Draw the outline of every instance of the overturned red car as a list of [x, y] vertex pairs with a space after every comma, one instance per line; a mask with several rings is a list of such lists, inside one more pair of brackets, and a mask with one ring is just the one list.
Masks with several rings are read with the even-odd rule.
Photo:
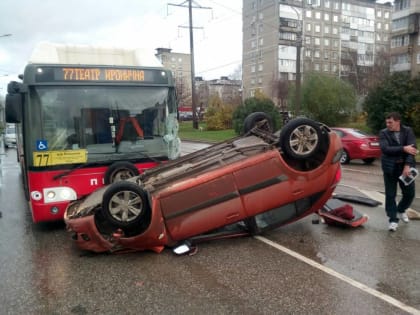
[[297, 118], [288, 122], [281, 130], [273, 133], [269, 118], [263, 113], [253, 113], [244, 120], [244, 135], [208, 147], [148, 170], [141, 175], [105, 186], [83, 199], [75, 201], [68, 206], [64, 217], [67, 228], [80, 249], [96, 252], [110, 252], [148, 250], [159, 252], [166, 247], [176, 248], [186, 244], [190, 245], [207, 240], [257, 234], [295, 221], [319, 210], [331, 196], [341, 177], [340, 162], [342, 148], [339, 136], [323, 124], [306, 118]]

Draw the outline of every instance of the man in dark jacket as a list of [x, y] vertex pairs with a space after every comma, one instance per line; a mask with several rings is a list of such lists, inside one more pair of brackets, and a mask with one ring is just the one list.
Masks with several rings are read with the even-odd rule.
[[[386, 116], [386, 128], [380, 131], [380, 145], [382, 153], [381, 161], [384, 180], [386, 200], [385, 201], [385, 207], [386, 213], [389, 219], [389, 231], [395, 231], [398, 227], [399, 218], [408, 224], [409, 220], [405, 210], [409, 208], [415, 196], [415, 185], [414, 181], [407, 186], [399, 180], [400, 175], [409, 176], [410, 168], [416, 166], [415, 157], [417, 153], [415, 136], [411, 128], [401, 124], [401, 118], [399, 113], [393, 112]], [[402, 198], [397, 205], [396, 199], [397, 190], [397, 183], [399, 184], [402, 194]]]

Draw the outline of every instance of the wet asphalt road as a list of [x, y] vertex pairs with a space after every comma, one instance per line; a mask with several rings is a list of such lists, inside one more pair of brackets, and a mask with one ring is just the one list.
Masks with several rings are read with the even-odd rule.
[[[78, 251], [72, 243], [62, 223], [33, 225], [21, 187], [21, 179], [15, 149], [9, 149], [1, 156], [0, 175], [0, 277], [0, 314], [410, 314], [420, 314], [420, 220], [401, 225], [396, 233], [388, 232], [383, 206], [373, 208], [354, 204], [354, 208], [370, 216], [368, 222], [362, 228], [346, 229], [312, 223], [309, 217], [258, 238], [251, 237], [213, 242], [200, 245], [198, 253], [193, 256], [174, 256], [169, 249], [160, 254], [146, 252], [118, 255], [94, 255]], [[364, 194], [378, 197], [383, 189], [382, 180], [378, 165], [367, 166], [355, 162], [343, 168], [343, 180], [337, 189], [337, 193]], [[413, 208], [420, 211], [417, 198]]]

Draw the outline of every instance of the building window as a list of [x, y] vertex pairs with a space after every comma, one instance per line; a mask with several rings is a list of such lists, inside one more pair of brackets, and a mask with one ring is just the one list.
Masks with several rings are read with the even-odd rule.
[[324, 64], [323, 67], [324, 72], [328, 72], [329, 70], [329, 64]]
[[330, 27], [326, 25], [324, 27], [324, 34], [329, 34], [330, 32]]
[[324, 38], [324, 46], [328, 46], [326, 47], [330, 46], [330, 40], [328, 38]]
[[389, 19], [389, 11], [385, 11], [384, 15], [385, 19]]
[[318, 46], [320, 45], [320, 38], [318, 37], [314, 37], [314, 44]]
[[377, 17], [380, 18], [381, 18], [382, 14], [382, 12], [383, 11], [379, 10], [377, 12]]
[[389, 30], [389, 25], [390, 24], [386, 23], [384, 25], [385, 30], [389, 31], [387, 30]]
[[333, 15], [333, 21], [337, 23], [338, 21], [338, 15]]
[[333, 27], [332, 30], [334, 35], [337, 35], [338, 33], [338, 28], [337, 27]]
[[319, 20], [321, 19], [321, 12], [317, 11], [315, 13], [315, 18]]
[[332, 72], [336, 73], [337, 71], [337, 66], [338, 65], [334, 64], [332, 66]]
[[306, 17], [308, 18], [312, 18], [312, 11], [308, 10], [306, 12]]
[[334, 41], [333, 39], [333, 47], [336, 48], [339, 46], [339, 41], [335, 39]]
[[259, 19], [262, 20], [263, 18], [263, 14], [261, 11], [259, 14]]
[[395, 12], [396, 11], [398, 11], [403, 10], [410, 7], [410, 0], [401, 0], [394, 3]]
[[382, 26], [381, 22], [378, 22], [377, 25], [377, 29], [381, 29], [382, 27]]
[[311, 50], [310, 49], [306, 49], [305, 52], [305, 56], [307, 57], [311, 57], [312, 53], [311, 55]]
[[407, 46], [410, 44], [409, 37], [409, 35], [400, 35], [402, 36], [397, 36], [392, 38], [391, 41], [391, 48]]
[[328, 13], [324, 13], [324, 21], [329, 21], [330, 19], [330, 17]]
[[294, 41], [296, 40], [296, 33], [290, 32], [282, 32], [280, 33], [279, 34], [279, 39], [283, 40], [287, 40]]
[[263, 66], [264, 65], [260, 64], [258, 66], [258, 71], [262, 71], [263, 70]]
[[256, 46], [256, 42], [257, 41], [253, 40], [251, 42], [251, 48], [255, 48]]
[[315, 27], [315, 31], [316, 33], [320, 33], [321, 31], [321, 26], [318, 24], [316, 24]]
[[[306, 36], [305, 39], [305, 44], [307, 45], [311, 45], [311, 37], [310, 36]], [[420, 38], [419, 36], [419, 40], [420, 42]]]
[[306, 25], [306, 31], [310, 32], [311, 30], [311, 25], [312, 24], [308, 23]]
[[338, 53], [336, 52], [332, 52], [332, 58], [333, 60], [337, 60], [338, 58]]
[[255, 65], [252, 65], [251, 68], [251, 73], [255, 73], [256, 69]]
[[327, 60], [329, 59], [329, 52], [328, 51], [324, 51], [324, 59]]
[[262, 78], [260, 76], [258, 79], [258, 83], [261, 84], [262, 84]]
[[316, 58], [320, 58], [320, 50], [315, 50], [314, 53], [314, 57]]
[[259, 41], [259, 45], [262, 46], [263, 46], [263, 38], [260, 38]]
[[330, 1], [329, 0], [325, 0], [324, 3], [324, 7], [326, 8], [330, 8]]
[[314, 64], [314, 69], [315, 71], [319, 71], [320, 69], [320, 65], [317, 63]]

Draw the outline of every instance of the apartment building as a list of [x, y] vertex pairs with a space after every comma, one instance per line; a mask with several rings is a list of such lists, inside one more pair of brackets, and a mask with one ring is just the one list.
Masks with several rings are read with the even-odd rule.
[[[172, 50], [168, 48], [157, 48], [156, 56], [161, 62], [165, 68], [171, 69], [175, 79], [180, 108], [184, 111], [188, 112], [192, 111], [191, 82], [191, 61], [190, 54], [172, 52]], [[201, 77], [195, 77], [195, 87], [197, 102], [197, 111], [204, 111], [208, 104], [210, 98], [217, 94], [224, 104], [235, 105], [239, 105], [242, 93], [242, 81], [238, 80], [232, 80], [224, 76], [219, 79], [205, 80]]]
[[380, 4], [369, 0], [243, 0], [243, 88], [244, 97], [251, 97], [258, 88], [278, 103], [278, 92], [276, 88], [281, 80], [295, 81], [297, 72], [304, 81], [305, 73], [314, 72], [337, 76], [350, 81], [358, 88], [363, 88], [367, 75], [381, 54], [389, 53], [392, 5], [388, 3]]
[[420, 34], [419, 30], [420, 22], [420, 0], [396, 0], [394, 3], [394, 10], [392, 15], [391, 42], [391, 72], [398, 72], [402, 71], [411, 73], [412, 78], [413, 77], [420, 74]]
[[157, 51], [156, 56], [161, 62], [164, 67], [171, 70], [173, 75], [175, 79], [176, 86], [179, 102], [179, 107], [187, 107], [192, 108], [192, 95], [191, 90], [192, 86], [191, 77], [191, 59], [190, 54], [172, 52], [172, 49], [168, 48], [157, 48], [156, 51]]
[[196, 77], [195, 82], [198, 104], [198, 106], [203, 108], [203, 111], [207, 107], [210, 99], [214, 96], [218, 96], [223, 104], [229, 105], [234, 107], [239, 105], [242, 100], [242, 88], [241, 90], [242, 80], [232, 80], [225, 76], [219, 78], [221, 79], [205, 80], [201, 77]]

